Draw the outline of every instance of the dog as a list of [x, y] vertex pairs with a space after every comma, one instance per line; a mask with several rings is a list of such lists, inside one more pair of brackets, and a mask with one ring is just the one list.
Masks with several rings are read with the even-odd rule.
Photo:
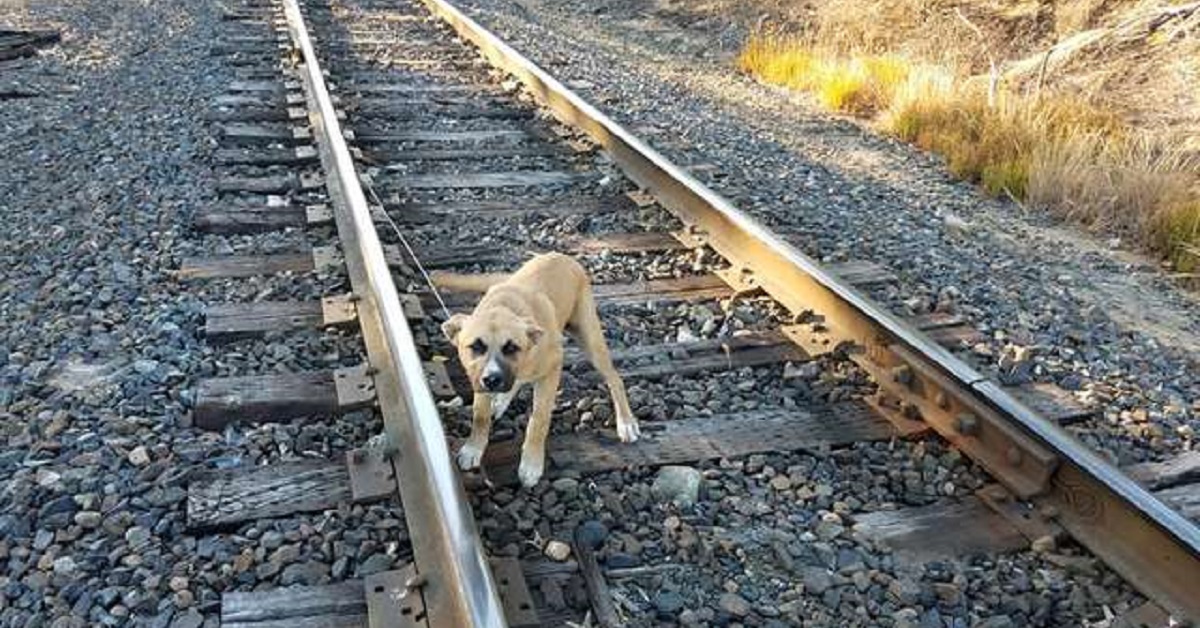
[[454, 347], [474, 389], [473, 422], [470, 436], [457, 452], [457, 464], [464, 470], [478, 468], [488, 443], [492, 418], [501, 416], [524, 384], [533, 384], [533, 407], [527, 428], [517, 475], [526, 487], [535, 486], [545, 469], [545, 445], [558, 392], [564, 359], [563, 332], [573, 335], [604, 380], [611, 395], [619, 438], [624, 442], [635, 442], [640, 435], [638, 422], [631, 411], [623, 381], [613, 365], [604, 337], [588, 273], [577, 260], [557, 252], [536, 256], [511, 275], [435, 275], [434, 283], [443, 287], [486, 292], [471, 314], [454, 314], [441, 327]]

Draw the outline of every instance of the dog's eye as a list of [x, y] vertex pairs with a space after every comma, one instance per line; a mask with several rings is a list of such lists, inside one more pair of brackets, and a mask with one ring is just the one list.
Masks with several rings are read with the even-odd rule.
[[521, 348], [511, 340], [505, 343], [502, 347], [501, 352], [506, 356], [511, 356], [516, 354]]
[[483, 355], [487, 350], [487, 346], [482, 340], [477, 338], [470, 346], [470, 348], [475, 355]]

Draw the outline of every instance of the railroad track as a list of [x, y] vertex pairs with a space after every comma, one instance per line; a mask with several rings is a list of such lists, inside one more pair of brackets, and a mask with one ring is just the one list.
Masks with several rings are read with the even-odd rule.
[[[284, 346], [292, 335], [326, 329], [346, 351], [328, 368], [291, 374], [213, 377], [197, 384], [194, 424], [227, 434], [246, 424], [328, 420], [386, 436], [328, 451], [329, 456], [197, 472], [188, 485], [188, 526], [200, 536], [265, 520], [366, 504], [397, 520], [389, 565], [358, 580], [224, 594], [220, 606], [222, 624], [374, 626], [562, 625], [591, 618], [602, 626], [651, 621], [608, 588], [611, 578], [659, 577], [677, 564], [641, 565], [627, 551], [646, 542], [624, 527], [621, 486], [655, 479], [654, 496], [670, 493], [671, 481], [696, 482], [718, 460], [735, 460], [738, 471], [761, 472], [763, 459], [828, 458], [867, 444], [940, 436], [991, 475], [987, 485], [913, 507], [860, 513], [826, 500], [824, 528], [838, 538], [843, 524], [900, 556], [995, 555], [1071, 536], [1154, 602], [1135, 612], [1199, 619], [1200, 535], [1193, 521], [1200, 497], [1194, 457], [1119, 472], [1066, 435], [1060, 426], [1091, 412], [1045, 386], [1007, 389], [990, 382], [955, 354], [979, 333], [953, 314], [898, 320], [861, 294], [892, 279], [887, 269], [863, 261], [820, 267], [703, 185], [713, 166], [672, 164], [446, 2], [398, 3], [363, 0], [255, 0], [226, 7], [229, 36], [212, 47], [240, 76], [212, 108], [222, 136], [216, 156], [222, 205], [196, 214], [197, 231], [228, 236], [302, 229], [314, 244], [306, 249], [183, 259], [179, 277], [208, 286], [205, 293], [256, 293], [261, 275], [318, 281], [326, 297], [318, 302], [260, 299], [210, 304], [205, 313], [206, 336], [218, 355], [248, 341]], [[551, 469], [526, 501], [513, 486], [522, 401], [499, 424], [481, 474], [457, 474], [449, 452], [468, 424], [463, 415], [471, 393], [437, 328], [448, 311], [468, 309], [478, 295], [430, 292], [424, 272], [509, 270], [533, 250], [572, 252], [590, 268], [616, 358], [648, 435], [634, 446], [616, 443], [597, 382], [571, 353], [550, 449]], [[735, 391], [721, 411], [699, 407], [714, 385]], [[800, 500], [789, 472], [766, 478], [782, 496]], [[558, 502], [590, 483], [601, 506]], [[545, 559], [549, 537], [569, 543], [570, 560]], [[667, 526], [675, 545], [696, 522], [684, 514]], [[766, 611], [738, 606], [736, 597], [721, 607], [736, 618]]]

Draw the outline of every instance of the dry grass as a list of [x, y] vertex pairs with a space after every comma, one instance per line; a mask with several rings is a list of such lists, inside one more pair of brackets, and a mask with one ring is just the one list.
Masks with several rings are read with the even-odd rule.
[[861, 116], [871, 115], [888, 106], [896, 89], [906, 81], [910, 70], [909, 64], [899, 57], [887, 55], [875, 55], [852, 58], [815, 52], [808, 44], [798, 39], [778, 36], [762, 36], [751, 40], [740, 55], [738, 63], [743, 70], [756, 75], [768, 82], [814, 93], [820, 102], [829, 109]]
[[1193, 275], [1200, 274], [1200, 202], [1194, 201], [1166, 213], [1160, 234], [1160, 245], [1168, 249], [1171, 262], [1179, 272]]
[[1133, 235], [1186, 271], [1200, 265], [1200, 175], [1200, 166], [1181, 143], [1164, 142], [1126, 126], [1117, 115], [1075, 98], [1060, 95], [1030, 96], [999, 89], [989, 98], [987, 84], [961, 79], [942, 67], [912, 62], [895, 55], [859, 55], [825, 51], [806, 41], [773, 36], [751, 38], [738, 61], [741, 68], [765, 81], [809, 92], [826, 108], [872, 119], [882, 130], [941, 155], [955, 176], [980, 184], [989, 194], [1008, 197], [1056, 212], [1094, 228]]
[[1167, 215], [1188, 204], [1192, 198], [1196, 163], [1177, 147], [1141, 134], [1121, 137], [1092, 132], [1079, 132], [1041, 146], [1034, 156], [1029, 195], [1031, 204], [1054, 209], [1066, 216], [1091, 226], [1109, 229], [1131, 229], [1157, 238], [1168, 223]]
[[1000, 93], [990, 105], [986, 92], [982, 87], [953, 85], [941, 91], [916, 88], [905, 91], [912, 96], [894, 102], [883, 122], [883, 128], [923, 148], [943, 155], [954, 175], [980, 184], [991, 194], [1008, 196], [1020, 200], [1026, 199], [1036, 156], [1065, 139], [1083, 133], [1107, 136], [1124, 134], [1119, 120], [1071, 99], [1035, 99]]

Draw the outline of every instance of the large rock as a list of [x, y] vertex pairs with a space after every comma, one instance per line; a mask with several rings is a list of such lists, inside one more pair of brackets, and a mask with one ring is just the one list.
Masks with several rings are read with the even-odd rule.
[[695, 504], [698, 498], [701, 479], [701, 473], [694, 468], [683, 466], [665, 466], [660, 469], [653, 482], [651, 490], [655, 498], [663, 502], [672, 502], [682, 507], [689, 507]]

